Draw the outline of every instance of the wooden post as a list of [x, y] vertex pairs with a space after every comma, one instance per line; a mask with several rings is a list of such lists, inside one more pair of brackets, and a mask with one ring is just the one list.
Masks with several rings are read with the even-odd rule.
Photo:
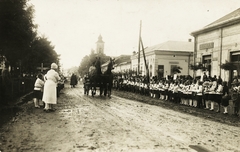
[[[195, 68], [196, 63], [196, 59], [197, 55], [196, 56], [197, 48], [197, 39], [195, 35], [194, 38], [194, 46], [193, 59], [193, 64]], [[193, 70], [193, 78], [195, 78], [196, 74], [196, 70]]]
[[141, 26], [142, 22], [140, 20], [140, 25], [139, 38], [138, 52], [138, 62], [137, 75], [139, 75], [140, 71], [140, 50], [141, 44], [140, 46], [141, 41], [140, 43], [141, 39]]
[[142, 39], [140, 39], [141, 41], [140, 40], [141, 43], [143, 54], [145, 66], [147, 74], [147, 78], [148, 84], [150, 79], [149, 73], [148, 64], [147, 66], [146, 60], [144, 48], [143, 44]]
[[43, 63], [41, 63], [41, 72], [43, 72]]

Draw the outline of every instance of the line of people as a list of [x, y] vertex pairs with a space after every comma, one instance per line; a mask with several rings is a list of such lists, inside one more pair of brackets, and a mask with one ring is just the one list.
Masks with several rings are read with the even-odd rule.
[[240, 98], [240, 86], [236, 78], [231, 85], [231, 88], [228, 87], [228, 83], [214, 77], [210, 77], [202, 81], [198, 78], [193, 80], [191, 77], [178, 78], [174, 80], [172, 79], [161, 79], [159, 80], [155, 78], [151, 79], [150, 84], [146, 82], [144, 77], [132, 77], [130, 78], [123, 78], [119, 79], [114, 83], [114, 87], [120, 90], [128, 91], [145, 95], [149, 96], [153, 98], [158, 98], [162, 100], [165, 100], [184, 105], [191, 106], [198, 108], [208, 109], [212, 111], [216, 110], [216, 112], [219, 112], [222, 105], [224, 110], [223, 113], [228, 115], [228, 111], [229, 101], [232, 100], [233, 102], [234, 110], [234, 115], [239, 116]]

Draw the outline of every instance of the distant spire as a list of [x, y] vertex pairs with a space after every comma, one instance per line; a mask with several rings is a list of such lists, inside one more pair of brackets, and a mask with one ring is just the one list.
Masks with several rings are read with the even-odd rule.
[[98, 41], [95, 43], [104, 43], [104, 41], [102, 39], [101, 33], [98, 38]]
[[104, 54], [104, 43], [105, 43], [102, 39], [101, 33], [98, 38], [98, 41], [96, 43], [96, 54]]

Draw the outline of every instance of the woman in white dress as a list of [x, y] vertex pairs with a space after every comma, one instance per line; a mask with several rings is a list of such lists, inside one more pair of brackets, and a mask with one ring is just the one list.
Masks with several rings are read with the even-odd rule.
[[43, 97], [42, 101], [45, 102], [45, 106], [44, 111], [48, 112], [50, 111], [54, 111], [53, 106], [53, 104], [57, 104], [57, 83], [60, 79], [59, 75], [56, 71], [58, 67], [56, 63], [52, 63], [51, 66], [51, 68], [44, 77], [45, 79], [45, 83], [43, 93]]

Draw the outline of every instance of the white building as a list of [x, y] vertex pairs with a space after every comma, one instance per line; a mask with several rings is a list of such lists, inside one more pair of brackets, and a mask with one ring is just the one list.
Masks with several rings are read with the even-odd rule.
[[[122, 56], [115, 57], [115, 61], [114, 68], [112, 71], [115, 73], [120, 73], [129, 72], [127, 71], [131, 70], [131, 61], [130, 57], [132, 56], [129, 55], [120, 55]], [[101, 65], [102, 71], [105, 71], [107, 68], [107, 66], [109, 62], [107, 62]]]
[[131, 55], [122, 55], [117, 57], [116, 56], [115, 61], [114, 70], [112, 70], [116, 73], [120, 73], [129, 72], [127, 71], [131, 70]]
[[[220, 76], [226, 81], [231, 81], [233, 77], [239, 75], [240, 67], [239, 68], [240, 58], [240, 8], [230, 13], [210, 24], [199, 30], [192, 32], [191, 35], [193, 35], [195, 40], [194, 51], [195, 65], [200, 63], [204, 65], [207, 69], [207, 73], [212, 76], [217, 75], [215, 76]], [[227, 63], [225, 62], [231, 62], [235, 64], [237, 68], [234, 70], [226, 71], [220, 68], [221, 64]], [[194, 74], [199, 75], [203, 71], [199, 70]]]
[[[168, 41], [154, 46], [148, 47], [144, 49], [146, 58], [146, 60], [149, 70], [150, 77], [155, 76], [163, 77], [167, 75], [173, 75], [172, 68], [176, 66], [178, 66], [182, 68], [181, 73], [178, 75], [192, 75], [193, 71], [189, 69], [191, 63], [192, 65], [193, 63], [193, 57], [194, 43], [190, 40], [185, 42], [181, 41]], [[131, 55], [132, 70], [137, 71], [138, 67], [138, 53], [137, 53], [132, 56]], [[143, 55], [141, 50], [140, 61], [140, 69], [139, 69], [142, 74], [142, 75], [146, 75], [146, 70]]]

